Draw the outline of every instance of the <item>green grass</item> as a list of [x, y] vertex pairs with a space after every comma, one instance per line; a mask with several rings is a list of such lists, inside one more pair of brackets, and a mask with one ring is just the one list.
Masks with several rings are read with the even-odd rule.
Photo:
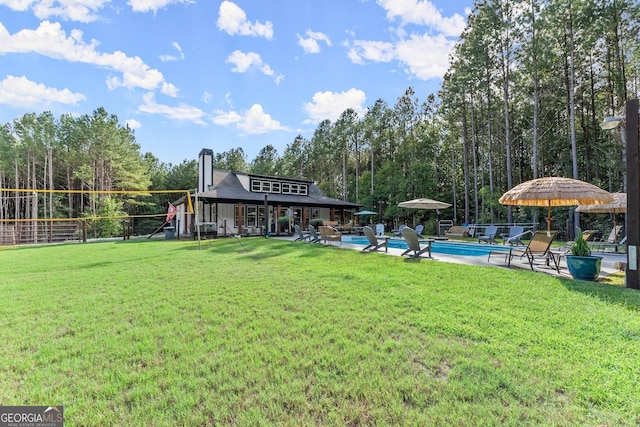
[[610, 284], [569, 281], [527, 271], [468, 266], [428, 260], [413, 262], [398, 257], [274, 239], [220, 239], [203, 243], [201, 251], [193, 241], [133, 241], [3, 249], [0, 257], [0, 405], [64, 405], [66, 425], [475, 425], [629, 426], [640, 424], [640, 293]]

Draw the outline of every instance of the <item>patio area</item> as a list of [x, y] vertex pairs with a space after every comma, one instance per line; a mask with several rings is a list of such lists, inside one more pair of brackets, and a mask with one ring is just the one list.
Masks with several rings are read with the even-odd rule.
[[[432, 252], [432, 259], [424, 258], [427, 261], [432, 260], [436, 261], [489, 267], [508, 268], [504, 257], [497, 255], [492, 255], [489, 262], [488, 255], [481, 255], [471, 256]], [[600, 277], [605, 276], [620, 271], [618, 267], [620, 264], [626, 262], [626, 254], [623, 252], [598, 252], [597, 255], [603, 257]], [[567, 268], [565, 257], [561, 258], [559, 273], [553, 266], [548, 266], [540, 261], [534, 264], [534, 271], [568, 279], [572, 278]], [[361, 250], [365, 246], [361, 243], [352, 242], [351, 236], [343, 236], [341, 244], [334, 243], [333, 246], [344, 249]], [[530, 266], [527, 261], [526, 257], [522, 258], [515, 256], [511, 262], [511, 268], [519, 268], [530, 270]], [[387, 255], [396, 256], [401, 256], [405, 249], [392, 246], [388, 247]], [[505, 247], [500, 244], [487, 245], [470, 242], [465, 242], [466, 245], [500, 249]], [[291, 237], [276, 237], [290, 240], [294, 239]], [[377, 252], [385, 254], [384, 250]]]

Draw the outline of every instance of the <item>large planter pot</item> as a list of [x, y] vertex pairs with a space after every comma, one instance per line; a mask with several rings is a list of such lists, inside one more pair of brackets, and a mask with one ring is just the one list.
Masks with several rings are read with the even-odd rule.
[[600, 273], [602, 261], [602, 257], [596, 256], [585, 256], [567, 255], [566, 258], [567, 266], [572, 277], [577, 280], [592, 281], [596, 280]]

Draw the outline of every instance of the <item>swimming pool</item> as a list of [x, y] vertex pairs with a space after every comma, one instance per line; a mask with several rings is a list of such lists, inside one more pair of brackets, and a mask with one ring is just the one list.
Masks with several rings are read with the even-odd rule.
[[[451, 255], [470, 256], [487, 256], [490, 251], [503, 251], [508, 252], [510, 247], [501, 245], [482, 244], [436, 240], [432, 242], [432, 253], [438, 253]], [[365, 246], [368, 245], [368, 240], [362, 236], [343, 236], [343, 241]], [[390, 238], [388, 244], [389, 248], [403, 249], [407, 249], [406, 242], [402, 239], [394, 238]]]

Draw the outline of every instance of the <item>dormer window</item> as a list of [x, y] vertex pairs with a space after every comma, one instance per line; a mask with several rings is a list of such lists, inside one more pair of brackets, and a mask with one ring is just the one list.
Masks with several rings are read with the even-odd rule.
[[265, 179], [251, 178], [251, 191], [256, 192], [278, 194], [305, 195], [308, 195], [308, 184], [299, 182], [284, 182]]

